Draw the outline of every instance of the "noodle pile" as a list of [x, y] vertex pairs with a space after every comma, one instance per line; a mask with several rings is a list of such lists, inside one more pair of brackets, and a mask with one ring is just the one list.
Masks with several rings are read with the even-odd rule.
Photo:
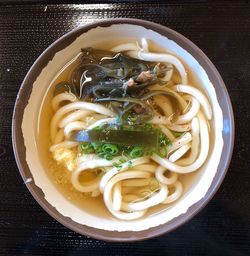
[[[141, 47], [134, 43], [121, 44], [110, 50], [114, 52], [125, 52], [128, 56], [140, 60], [165, 64], [170, 69], [162, 79], [162, 83], [148, 86], [150, 92], [163, 91], [173, 94], [180, 107], [181, 112], [176, 118], [175, 108], [170, 99], [162, 95], [153, 96], [154, 116], [149, 122], [163, 133], [171, 142], [167, 149], [166, 158], [154, 152], [150, 155], [145, 155], [125, 161], [116, 166], [119, 157], [117, 156], [112, 159], [104, 159], [94, 153], [84, 154], [80, 148], [80, 142], [72, 140], [72, 134], [77, 131], [87, 131], [103, 124], [108, 124], [116, 121], [116, 113], [102, 102], [98, 103], [83, 101], [70, 91], [63, 92], [53, 97], [52, 106], [54, 112], [50, 128], [51, 144], [50, 151], [57, 162], [63, 163], [71, 174], [71, 183], [76, 190], [93, 197], [102, 196], [106, 207], [112, 215], [119, 219], [126, 220], [132, 220], [142, 217], [148, 209], [159, 204], [171, 204], [180, 198], [183, 193], [183, 186], [179, 179], [179, 175], [197, 171], [203, 164], [208, 156], [209, 146], [209, 129], [208, 122], [212, 117], [212, 109], [207, 99], [201, 91], [188, 84], [188, 77], [182, 62], [176, 57], [167, 53], [154, 53], [150, 51], [146, 40], [142, 38]], [[91, 179], [83, 179], [86, 173], [91, 174]], [[176, 83], [176, 72], [180, 78], [180, 83]]]

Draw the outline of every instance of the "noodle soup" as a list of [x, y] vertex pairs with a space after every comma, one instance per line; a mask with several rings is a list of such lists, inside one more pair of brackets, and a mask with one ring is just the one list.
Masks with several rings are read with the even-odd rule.
[[70, 62], [65, 66], [52, 83], [43, 101], [39, 116], [38, 131], [38, 145], [43, 164], [51, 178], [67, 199], [83, 209], [98, 216], [113, 217], [117, 219], [129, 221], [139, 219], [171, 207], [192, 188], [193, 179], [199, 174], [199, 169], [205, 162], [212, 145], [210, 141], [213, 131], [209, 129], [213, 114], [210, 104], [206, 96], [200, 89], [187, 66], [172, 53], [167, 52], [143, 39], [140, 41], [120, 42], [105, 49], [95, 48], [85, 48]]

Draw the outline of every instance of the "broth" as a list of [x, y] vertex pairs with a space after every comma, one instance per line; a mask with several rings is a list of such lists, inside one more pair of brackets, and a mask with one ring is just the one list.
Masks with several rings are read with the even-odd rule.
[[[43, 100], [38, 119], [38, 137], [37, 144], [41, 159], [41, 161], [47, 173], [57, 188], [69, 201], [88, 212], [102, 217], [113, 218], [106, 208], [101, 195], [97, 197], [90, 197], [83, 193], [76, 190], [71, 183], [70, 178], [71, 174], [63, 164], [58, 164], [52, 157], [51, 151], [49, 153], [50, 141], [50, 123], [53, 113], [51, 106], [51, 102], [53, 95], [55, 85], [62, 81], [68, 81], [72, 71], [79, 62], [79, 58], [77, 58], [66, 65], [56, 76], [52, 82]], [[184, 197], [196, 182], [200, 175], [200, 171], [187, 174], [179, 175], [179, 179], [182, 183], [184, 187], [184, 194], [181, 196]], [[165, 210], [177, 202], [173, 203], [168, 205], [158, 205], [150, 208], [146, 215], [150, 215]], [[195, 79], [195, 75], [185, 66], [188, 73], [189, 83], [200, 89], [200, 86], [197, 79]], [[162, 48], [150, 42], [150, 48], [155, 52], [165, 52]], [[176, 69], [174, 72], [174, 80], [176, 84], [180, 81], [180, 77]], [[107, 44], [105, 48], [108, 49], [113, 45], [121, 43], [121, 41], [110, 44]], [[213, 137], [213, 128], [210, 134], [210, 138]], [[213, 127], [213, 119], [210, 123], [211, 127]], [[214, 147], [211, 143], [210, 150]]]

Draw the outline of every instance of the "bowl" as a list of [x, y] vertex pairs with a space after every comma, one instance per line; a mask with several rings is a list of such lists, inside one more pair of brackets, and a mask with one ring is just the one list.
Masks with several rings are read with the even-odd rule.
[[[204, 53], [189, 40], [180, 34], [168, 28], [148, 21], [132, 19], [111, 19], [88, 24], [78, 28], [61, 37], [44, 51], [29, 70], [22, 84], [17, 97], [13, 114], [12, 129], [13, 147], [16, 160], [20, 173], [28, 189], [39, 204], [54, 218], [65, 226], [81, 234], [90, 236], [97, 239], [122, 242], [143, 240], [164, 234], [178, 227], [189, 220], [206, 205], [217, 191], [225, 176], [232, 154], [234, 139], [234, 119], [230, 99], [223, 81], [215, 67]], [[78, 207], [62, 195], [57, 187], [51, 180], [47, 171], [48, 165], [42, 161], [41, 155], [47, 154], [41, 150], [41, 146], [37, 136], [38, 125], [40, 121], [41, 107], [44, 103], [44, 97], [48, 91], [48, 86], [63, 67], [67, 63], [79, 52], [80, 48], [90, 46], [100, 46], [114, 41], [131, 40], [137, 40], [144, 37], [171, 51], [181, 59], [190, 69], [190, 75], [200, 83], [203, 91], [209, 99], [213, 108], [214, 116], [211, 126], [211, 145], [208, 158], [205, 163], [197, 173], [192, 174], [191, 183], [185, 183], [186, 189], [184, 197], [170, 209], [162, 210], [136, 222], [117, 221], [101, 209], [96, 210]]]

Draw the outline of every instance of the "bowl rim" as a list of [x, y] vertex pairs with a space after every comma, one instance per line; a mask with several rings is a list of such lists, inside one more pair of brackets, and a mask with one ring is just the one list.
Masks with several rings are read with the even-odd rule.
[[[165, 26], [152, 22], [143, 20], [127, 18], [117, 18], [113, 19], [106, 19], [81, 26], [65, 34], [54, 42], [47, 48], [43, 52], [36, 60], [27, 73], [20, 87], [15, 104], [12, 119], [12, 139], [13, 149], [17, 165], [25, 184], [32, 195], [42, 208], [51, 216], [60, 223], [70, 229], [80, 234], [89, 236], [96, 239], [115, 242], [131, 242], [143, 240], [159, 236], [174, 230], [188, 221], [204, 208], [218, 190], [227, 172], [232, 155], [234, 143], [235, 131], [233, 110], [228, 92], [224, 83], [219, 73], [213, 64], [203, 51], [188, 39], [179, 33]], [[108, 231], [90, 227], [77, 223], [59, 213], [54, 207], [47, 202], [41, 189], [36, 186], [34, 182], [27, 182], [32, 175], [27, 164], [26, 159], [24, 140], [21, 127], [25, 107], [26, 107], [32, 88], [34, 82], [42, 70], [53, 57], [56, 53], [70, 44], [80, 35], [96, 27], [108, 27], [115, 24], [124, 24], [137, 25], [156, 32], [171, 39], [190, 53], [200, 64], [206, 72], [210, 80], [215, 87], [217, 97], [223, 113], [223, 136], [224, 144], [220, 160], [216, 174], [205, 196], [200, 200], [189, 208], [185, 213], [178, 216], [166, 223], [159, 226], [140, 231], [126, 231], [122, 232], [116, 231]], [[228, 128], [224, 131], [225, 121]]]

